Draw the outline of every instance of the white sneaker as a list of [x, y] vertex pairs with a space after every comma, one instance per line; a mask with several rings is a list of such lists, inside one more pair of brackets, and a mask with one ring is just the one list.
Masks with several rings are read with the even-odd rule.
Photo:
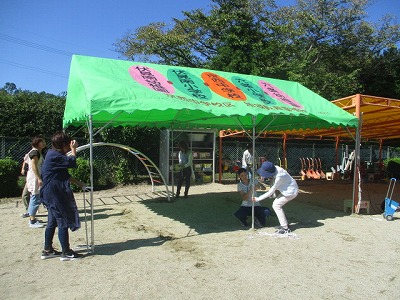
[[288, 228], [280, 227], [281, 228], [276, 231], [275, 230], [275, 234], [280, 235], [286, 235], [290, 233], [291, 233], [291, 231], [289, 227]]
[[37, 220], [36, 219], [35, 223], [31, 223], [29, 220], [29, 227], [32, 228], [43, 228], [44, 226], [45, 225], [41, 223]]

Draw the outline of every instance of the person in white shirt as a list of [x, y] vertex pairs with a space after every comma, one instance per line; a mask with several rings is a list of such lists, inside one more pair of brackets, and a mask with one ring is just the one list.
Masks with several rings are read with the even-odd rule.
[[262, 195], [258, 197], [253, 197], [253, 201], [258, 202], [268, 198], [272, 196], [276, 196], [272, 206], [278, 218], [280, 224], [280, 228], [276, 232], [276, 234], [286, 234], [291, 232], [284, 212], [282, 207], [288, 202], [294, 199], [298, 194], [298, 187], [297, 183], [289, 174], [286, 170], [268, 161], [265, 161], [257, 171], [259, 175], [265, 178], [269, 178], [273, 177], [274, 181], [273, 184], [267, 192]]
[[[242, 203], [238, 210], [234, 214], [235, 217], [239, 219], [242, 227], [248, 227], [247, 217], [252, 215], [252, 201], [253, 187], [256, 189], [265, 189], [263, 185], [260, 184], [258, 180], [250, 180], [248, 176], [247, 170], [245, 168], [241, 168], [237, 171], [240, 181], [237, 186], [237, 189], [242, 199]], [[266, 226], [266, 220], [271, 213], [271, 210], [268, 208], [262, 207], [260, 203], [254, 203], [254, 225], [260, 228]]]
[[252, 167], [254, 163], [253, 154], [252, 155], [253, 150], [252, 145], [248, 144], [246, 145], [246, 149], [243, 154], [242, 159], [242, 168], [246, 169], [250, 179], [252, 176]]
[[179, 198], [181, 189], [183, 183], [185, 183], [184, 196], [186, 199], [188, 196], [189, 189], [190, 187], [190, 183], [191, 177], [194, 177], [193, 168], [193, 156], [192, 151], [188, 149], [188, 145], [184, 140], [180, 141], [178, 145], [180, 149], [179, 153], [178, 154], [179, 165], [181, 168], [181, 170], [179, 174], [177, 185], [177, 191], [175, 197], [175, 198]]
[[45, 226], [36, 219], [36, 215], [39, 207], [42, 202], [40, 198], [40, 188], [42, 185], [41, 172], [41, 168], [43, 161], [43, 154], [46, 144], [44, 137], [40, 135], [37, 136], [32, 139], [32, 149], [28, 154], [30, 159], [29, 162], [29, 166], [26, 179], [27, 188], [30, 194], [30, 199], [28, 208], [29, 218], [30, 218], [29, 225], [30, 228], [41, 228]]
[[[29, 217], [28, 209], [30, 200], [30, 192], [29, 194], [27, 183], [25, 183], [21, 198], [22, 198], [22, 201], [25, 207], [25, 213], [22, 213], [20, 216], [24, 218]], [[21, 174], [22, 176], [26, 176], [28, 171], [30, 158], [29, 157], [29, 153], [28, 153], [24, 155], [23, 162], [21, 170]]]

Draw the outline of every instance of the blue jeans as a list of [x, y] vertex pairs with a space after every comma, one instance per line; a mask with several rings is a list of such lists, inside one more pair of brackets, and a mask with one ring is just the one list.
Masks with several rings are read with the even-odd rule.
[[[266, 222], [266, 218], [271, 214], [271, 209], [260, 206], [255, 206], [254, 209], [254, 215], [258, 220], [262, 226], [265, 226]], [[248, 226], [247, 218], [248, 216], [252, 216], [252, 207], [242, 206], [240, 206], [238, 210], [234, 213], [234, 216], [238, 218], [244, 225]]]
[[28, 212], [30, 216], [35, 217], [39, 207], [41, 203], [40, 194], [31, 194], [28, 208]]
[[63, 252], [66, 252], [70, 250], [69, 240], [69, 236], [68, 227], [65, 227], [64, 222], [57, 222], [57, 220], [54, 216], [50, 207], [48, 207], [48, 219], [45, 231], [45, 238], [44, 249], [48, 250], [52, 247], [53, 239], [55, 232], [56, 227], [58, 227], [58, 236], [61, 247]]

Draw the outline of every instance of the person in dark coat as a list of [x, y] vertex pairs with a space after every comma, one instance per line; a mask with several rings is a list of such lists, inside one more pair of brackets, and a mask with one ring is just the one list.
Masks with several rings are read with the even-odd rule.
[[[45, 161], [42, 166], [42, 170], [41, 175], [43, 184], [40, 190], [40, 195], [42, 200], [48, 211], [48, 220], [45, 232], [45, 242], [41, 257], [43, 259], [60, 256], [60, 260], [64, 261], [77, 259], [83, 256], [75, 252], [70, 248], [68, 229], [74, 231], [80, 228], [80, 221], [77, 207], [73, 192], [70, 186], [71, 182], [83, 188], [83, 183], [71, 177], [67, 168], [76, 168], [76, 150], [78, 143], [63, 132], [56, 132], [52, 138], [52, 148], [47, 152]], [[62, 249], [62, 253], [54, 249], [52, 245], [56, 227], [58, 227], [58, 237]], [[71, 150], [71, 155], [65, 155]]]

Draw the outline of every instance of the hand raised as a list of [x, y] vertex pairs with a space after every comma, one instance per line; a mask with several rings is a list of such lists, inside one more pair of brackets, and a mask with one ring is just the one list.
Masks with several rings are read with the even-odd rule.
[[70, 143], [70, 148], [73, 149], [74, 148], [75, 150], [78, 146], [78, 142], [76, 140], [72, 140]]

